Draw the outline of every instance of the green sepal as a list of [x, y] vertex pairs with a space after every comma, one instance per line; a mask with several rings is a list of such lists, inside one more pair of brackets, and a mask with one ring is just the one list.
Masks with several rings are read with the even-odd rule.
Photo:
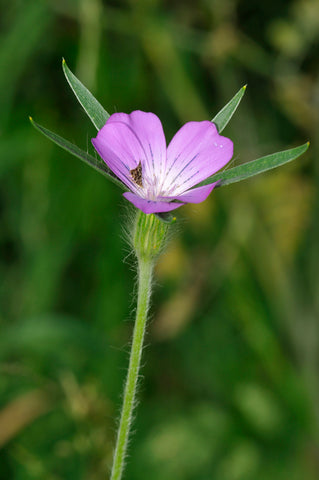
[[242, 98], [245, 93], [247, 85], [246, 85], [241, 88], [231, 100], [223, 107], [211, 121], [215, 124], [219, 133], [224, 129], [232, 117], [236, 110]]
[[94, 157], [62, 137], [54, 133], [42, 126], [38, 124], [29, 116], [30, 121], [34, 128], [35, 128], [52, 141], [59, 146], [91, 167], [103, 175], [118, 186], [127, 191], [127, 187], [119, 180], [107, 166], [104, 162]]
[[163, 222], [159, 215], [150, 214], [146, 214], [140, 210], [137, 210], [132, 235], [132, 245], [138, 258], [152, 261], [155, 260], [162, 251], [166, 243], [169, 226], [166, 222]]
[[110, 115], [108, 113], [91, 93], [77, 78], [71, 71], [68, 67], [66, 63], [64, 57], [62, 60], [62, 66], [64, 74], [69, 84], [77, 99], [98, 131], [104, 126]]
[[176, 222], [176, 216], [174, 215], [170, 212], [162, 212], [154, 214], [163, 222], [168, 224], [172, 224]]
[[196, 187], [219, 181], [220, 182], [218, 186], [223, 186], [238, 182], [285, 164], [297, 158], [304, 153], [305, 153], [309, 146], [309, 141], [301, 146], [262, 157], [253, 161], [243, 164], [222, 172], [219, 172], [199, 183]]

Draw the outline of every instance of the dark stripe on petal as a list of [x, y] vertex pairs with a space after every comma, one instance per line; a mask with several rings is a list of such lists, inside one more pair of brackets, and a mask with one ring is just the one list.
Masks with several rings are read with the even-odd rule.
[[190, 164], [198, 157], [198, 152], [182, 169], [175, 177], [171, 183], [175, 182], [175, 181]]

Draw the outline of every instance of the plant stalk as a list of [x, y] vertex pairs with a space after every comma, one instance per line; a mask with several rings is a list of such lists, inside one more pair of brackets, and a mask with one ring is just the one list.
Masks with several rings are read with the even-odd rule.
[[141, 255], [138, 259], [138, 293], [136, 317], [128, 371], [124, 392], [123, 403], [116, 443], [110, 480], [121, 480], [125, 461], [128, 440], [132, 421], [132, 416], [135, 404], [136, 389], [140, 366], [148, 310], [151, 291], [152, 276], [153, 270], [153, 260]]

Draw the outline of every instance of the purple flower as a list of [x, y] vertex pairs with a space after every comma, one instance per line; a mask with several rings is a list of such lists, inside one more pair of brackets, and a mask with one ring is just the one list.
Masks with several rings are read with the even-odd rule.
[[134, 111], [130, 114], [118, 113], [112, 114], [92, 142], [95, 148], [106, 164], [114, 173], [130, 190], [122, 195], [146, 214], [171, 211], [187, 203], [200, 203], [206, 199], [218, 182], [194, 188], [193, 187], [215, 173], [227, 164], [233, 155], [233, 144], [231, 140], [218, 134], [216, 126], [211, 121], [188, 122], [177, 132], [167, 147], [161, 122], [155, 114], [138, 111]]

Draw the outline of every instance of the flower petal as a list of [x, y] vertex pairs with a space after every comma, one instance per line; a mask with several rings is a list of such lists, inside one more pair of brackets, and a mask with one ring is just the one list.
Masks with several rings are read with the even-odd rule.
[[215, 173], [227, 164], [230, 160], [233, 154], [233, 144], [231, 140], [218, 134], [216, 126], [211, 121], [204, 121], [200, 122], [188, 122], [176, 133], [169, 145], [167, 151], [167, 167], [165, 185], [165, 191], [178, 195]]
[[219, 182], [213, 182], [215, 183], [205, 185], [200, 187], [194, 188], [183, 193], [175, 197], [174, 198], [174, 199], [187, 203], [200, 203], [204, 201], [209, 195], [214, 188]]
[[175, 209], [185, 204], [183, 203], [159, 201], [151, 201], [143, 198], [131, 192], [126, 192], [122, 195], [139, 209], [143, 211], [143, 212], [147, 214], [154, 213], [167, 212]]
[[131, 174], [131, 170], [136, 168], [141, 160], [146, 157], [144, 151], [138, 139], [132, 130], [127, 125], [120, 122], [113, 123], [108, 121], [97, 134], [97, 137], [92, 139], [92, 143], [95, 148], [101, 157], [112, 171], [133, 191], [137, 191], [139, 187], [133, 180]]
[[132, 112], [131, 114], [119, 113], [112, 114], [107, 123], [116, 123], [120, 122], [126, 125], [137, 137], [144, 151], [144, 155], [139, 159], [142, 163], [143, 176], [149, 184], [156, 184], [163, 176], [166, 163], [166, 142], [165, 137], [160, 119], [154, 114], [150, 112], [145, 112], [137, 110]]

